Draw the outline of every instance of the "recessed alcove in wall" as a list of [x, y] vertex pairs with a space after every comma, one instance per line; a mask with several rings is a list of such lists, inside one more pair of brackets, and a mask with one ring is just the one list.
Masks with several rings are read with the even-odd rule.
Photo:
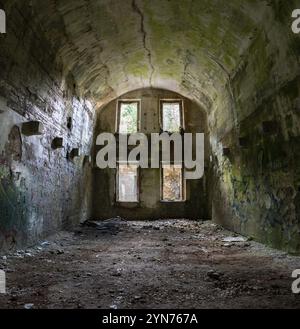
[[[168, 193], [177, 196], [167, 201], [163, 194], [163, 171], [163, 167], [155, 169], [138, 169], [134, 174], [132, 170], [106, 169], [102, 170], [97, 168], [94, 172], [93, 201], [93, 218], [109, 218], [115, 216], [120, 216], [131, 219], [187, 218], [208, 219], [211, 213], [211, 206], [207, 191], [210, 183], [209, 170], [205, 171], [205, 176], [198, 180], [189, 180], [178, 184], [180, 192]], [[199, 105], [179, 94], [170, 91], [150, 88], [133, 91], [123, 95], [111, 102], [99, 111], [96, 122], [95, 137], [104, 132], [118, 133], [121, 128], [123, 133], [126, 126], [125, 113], [129, 112], [135, 114], [130, 122], [129, 129], [146, 134], [149, 139], [152, 133], [159, 133], [163, 130], [169, 129], [180, 132], [180, 127], [186, 127], [186, 132], [193, 133], [205, 133], [205, 161], [208, 169], [209, 163], [209, 138], [206, 113]], [[126, 196], [126, 181], [130, 186], [130, 194], [128, 203]], [[167, 118], [167, 123], [163, 127], [163, 107]], [[134, 207], [129, 206], [130, 200], [134, 200]], [[183, 177], [183, 171], [181, 175], [175, 175], [170, 178]], [[124, 183], [124, 191], [118, 189]], [[98, 149], [96, 146], [94, 158]], [[117, 176], [122, 171], [122, 177]]]
[[38, 121], [29, 121], [22, 124], [22, 134], [26, 136], [30, 136], [41, 135], [44, 133], [44, 124]]
[[61, 137], [55, 137], [52, 142], [52, 145], [51, 145], [53, 149], [60, 149], [64, 147], [64, 139]]

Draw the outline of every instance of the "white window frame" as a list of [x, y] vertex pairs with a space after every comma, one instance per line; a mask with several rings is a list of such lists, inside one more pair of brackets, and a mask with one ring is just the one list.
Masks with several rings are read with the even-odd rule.
[[[181, 125], [182, 129], [185, 129], [185, 125], [184, 106], [184, 100], [182, 99], [160, 99], [159, 102], [159, 124], [162, 131], [164, 131], [163, 128], [163, 104], [166, 103], [179, 103], [180, 107], [180, 127]], [[171, 131], [170, 133], [172, 133]]]
[[[138, 163], [125, 163], [119, 162], [117, 163], [116, 174], [115, 184], [116, 192], [116, 201], [117, 203], [126, 204], [135, 204], [140, 202], [140, 168], [138, 165]], [[135, 201], [126, 201], [120, 200], [119, 195], [119, 169], [120, 165], [123, 166], [136, 166], [137, 174], [137, 200]]]
[[120, 99], [117, 101], [116, 112], [116, 118], [115, 133], [120, 134], [120, 125], [121, 119], [120, 121], [121, 113], [121, 107], [122, 103], [136, 103], [138, 104], [137, 123], [137, 132], [140, 132], [141, 130], [141, 99]]

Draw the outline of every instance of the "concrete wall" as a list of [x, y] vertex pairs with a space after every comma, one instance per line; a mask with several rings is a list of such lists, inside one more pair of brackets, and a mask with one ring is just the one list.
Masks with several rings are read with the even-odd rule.
[[[89, 155], [92, 141], [94, 111], [92, 105], [88, 100], [79, 97], [71, 74], [67, 74], [59, 59], [52, 51], [42, 32], [38, 27], [31, 25], [29, 8], [25, 7], [23, 12], [16, 6], [7, 9], [9, 20], [7, 34], [0, 34], [0, 199], [0, 249], [12, 248], [30, 244], [56, 231], [85, 219], [89, 216], [89, 208], [91, 170], [83, 155]], [[35, 136], [22, 135], [22, 123], [34, 120], [44, 124], [44, 134]], [[65, 146], [61, 149], [53, 149], [51, 145], [54, 137], [63, 137]], [[67, 154], [73, 148], [79, 148], [82, 156], [74, 159], [67, 159]], [[72, 129], [68, 129], [68, 121], [73, 123]]]
[[[231, 91], [231, 98], [219, 103], [220, 107], [210, 119], [212, 149], [214, 154], [213, 217], [216, 222], [236, 231], [254, 238], [273, 247], [286, 250], [292, 253], [300, 253], [300, 213], [299, 209], [300, 191], [300, 159], [299, 155], [300, 123], [299, 36], [292, 34], [290, 27], [291, 23], [290, 14], [297, 4], [291, 3], [280, 6], [280, 2], [273, 3], [270, 8], [272, 12], [264, 22], [263, 28], [257, 31], [251, 47], [230, 79], [228, 86]], [[274, 121], [278, 128], [273, 131], [264, 131], [263, 124], [267, 121]], [[246, 137], [249, 141], [246, 147], [239, 146], [239, 137]], [[221, 110], [223, 104], [226, 113], [232, 113], [231, 119], [224, 119]], [[229, 147], [231, 151], [230, 156], [223, 156], [222, 147]], [[235, 122], [234, 127], [228, 129], [227, 121]], [[223, 124], [217, 128], [214, 118]]]
[[[188, 180], [186, 184], [187, 198], [187, 202], [173, 203], [165, 203], [161, 202], [160, 189], [160, 169], [140, 169], [140, 200], [139, 204], [133, 205], [125, 205], [121, 203], [116, 203], [116, 171], [112, 169], [101, 170], [96, 168], [94, 170], [93, 209], [93, 218], [109, 218], [113, 216], [120, 216], [131, 219], [183, 218], [206, 219], [210, 218], [211, 209], [207, 187], [209, 184], [209, 171], [207, 166], [204, 178], [197, 180]], [[123, 95], [118, 99], [137, 99], [141, 100], [141, 133], [148, 133], [160, 132], [159, 118], [159, 99], [184, 99], [184, 111], [186, 131], [194, 133], [199, 132], [205, 133], [206, 145], [206, 164], [208, 165], [209, 156], [208, 135], [205, 112], [197, 105], [193, 102], [177, 94], [163, 90], [149, 89], [143, 89]], [[116, 120], [117, 99], [112, 102], [100, 111], [97, 120], [96, 136], [102, 132], [115, 132]], [[96, 156], [97, 148], [94, 152]]]

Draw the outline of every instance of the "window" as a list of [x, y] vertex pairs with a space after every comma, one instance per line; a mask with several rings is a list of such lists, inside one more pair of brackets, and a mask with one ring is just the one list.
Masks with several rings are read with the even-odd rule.
[[181, 166], [175, 165], [171, 165], [169, 166], [163, 166], [162, 169], [162, 201], [175, 202], [185, 201], [184, 200], [185, 196], [184, 195], [184, 188], [183, 169]]
[[139, 116], [139, 101], [121, 101], [119, 102], [118, 103], [118, 127], [117, 131], [122, 134], [129, 134], [138, 132]]
[[183, 119], [182, 106], [182, 102], [180, 101], [161, 101], [161, 119], [162, 127], [163, 131], [172, 133], [179, 132], [180, 132], [181, 128], [183, 128]]
[[138, 166], [136, 165], [124, 165], [120, 164], [118, 165], [117, 176], [117, 201], [120, 202], [138, 202]]

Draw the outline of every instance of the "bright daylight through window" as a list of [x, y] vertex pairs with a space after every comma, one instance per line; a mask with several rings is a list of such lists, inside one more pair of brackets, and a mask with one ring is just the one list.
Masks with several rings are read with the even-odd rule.
[[138, 202], [138, 167], [135, 165], [125, 165], [119, 164], [118, 168], [117, 187], [117, 201], [122, 202]]
[[177, 202], [182, 201], [184, 200], [183, 185], [183, 180], [182, 167], [178, 166], [170, 165], [172, 166], [164, 166], [162, 169], [162, 201]]
[[130, 134], [138, 132], [139, 106], [139, 102], [127, 102], [123, 101], [119, 103], [119, 123], [118, 132], [122, 134]]
[[182, 125], [182, 118], [181, 103], [180, 101], [176, 102], [169, 102], [163, 101], [162, 104], [162, 127], [163, 131], [169, 132], [171, 133], [180, 132], [181, 128], [183, 128]]

